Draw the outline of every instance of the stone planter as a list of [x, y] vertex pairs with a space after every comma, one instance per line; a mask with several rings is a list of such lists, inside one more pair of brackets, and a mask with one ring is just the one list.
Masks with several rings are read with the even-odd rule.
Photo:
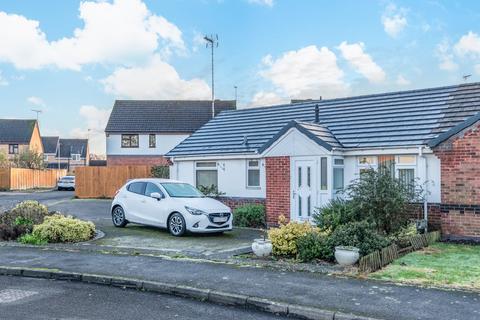
[[270, 255], [272, 251], [272, 244], [270, 240], [261, 238], [262, 239], [255, 239], [253, 243], [252, 244], [252, 249], [255, 255], [259, 257], [265, 257]]
[[346, 266], [355, 264], [359, 259], [360, 255], [359, 254], [359, 249], [355, 247], [348, 247], [338, 246], [336, 247], [335, 248], [335, 257], [337, 262], [341, 265]]

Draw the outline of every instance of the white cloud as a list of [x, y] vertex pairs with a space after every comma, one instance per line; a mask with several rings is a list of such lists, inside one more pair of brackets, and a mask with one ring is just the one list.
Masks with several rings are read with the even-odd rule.
[[435, 54], [439, 61], [439, 67], [441, 70], [450, 71], [454, 71], [458, 69], [458, 65], [457, 64], [454, 60], [454, 55], [452, 54], [449, 42], [445, 39], [444, 39], [437, 45], [435, 50]]
[[101, 109], [91, 105], [85, 105], [80, 107], [79, 114], [85, 123], [85, 127], [77, 127], [71, 130], [70, 135], [73, 138], [89, 138], [90, 153], [105, 155], [106, 151], [106, 143], [104, 130], [108, 121], [109, 116], [111, 112], [111, 109]]
[[210, 89], [207, 83], [203, 80], [199, 79], [183, 80], [172, 66], [166, 63], [156, 54], [146, 65], [137, 67], [122, 67], [118, 68], [109, 76], [101, 81], [105, 87], [105, 91], [118, 96], [136, 99], [209, 99], [210, 95]]
[[40, 98], [35, 96], [30, 96], [32, 97], [28, 97], [27, 100], [29, 103], [35, 106], [45, 107], [46, 105], [44, 101]]
[[274, 92], [258, 91], [254, 96], [251, 101], [250, 106], [254, 107], [257, 106], [265, 106], [276, 105], [286, 103], [290, 102], [289, 101], [289, 100], [285, 98], [279, 96]]
[[475, 58], [480, 58], [480, 36], [471, 31], [467, 34], [462, 36], [459, 41], [454, 45], [455, 53], [461, 56], [469, 56]]
[[254, 4], [266, 6], [271, 7], [275, 6], [274, 5], [274, 0], [248, 0], [249, 3]]
[[407, 26], [408, 22], [406, 16], [406, 9], [402, 8], [397, 8], [394, 4], [390, 4], [386, 7], [381, 19], [385, 31], [389, 36], [394, 38], [398, 36], [403, 30]]
[[386, 77], [385, 73], [382, 68], [375, 63], [370, 55], [365, 52], [365, 47], [362, 42], [350, 44], [344, 41], [340, 44], [338, 48], [341, 52], [343, 58], [349, 62], [357, 72], [361, 74], [371, 82], [378, 83], [384, 81]]
[[406, 79], [403, 75], [399, 74], [397, 77], [396, 82], [397, 85], [402, 86], [407, 86], [411, 84], [410, 80]]
[[115, 0], [111, 3], [103, 1], [89, 1], [81, 2], [79, 9], [79, 15], [84, 23], [84, 27], [75, 29], [72, 37], [67, 37], [54, 41], [48, 41], [46, 35], [41, 29], [38, 21], [28, 19], [23, 16], [0, 12], [0, 42], [0, 61], [11, 63], [20, 69], [37, 69], [52, 65], [59, 68], [79, 70], [83, 64], [100, 63], [114, 63], [131, 64], [143, 60], [145, 56], [152, 55], [162, 44], [162, 53], [169, 55], [172, 49], [181, 52], [185, 49], [181, 31], [163, 17], [152, 14], [141, 0]]
[[260, 72], [261, 76], [272, 82], [276, 89], [281, 92], [281, 96], [289, 98], [311, 98], [343, 96], [348, 90], [348, 86], [343, 80], [344, 72], [337, 66], [337, 57], [332, 51], [325, 47], [318, 48], [312, 45], [300, 49], [296, 51], [290, 51], [285, 53], [280, 57], [275, 59], [270, 56], [263, 57], [263, 60], [265, 69]]

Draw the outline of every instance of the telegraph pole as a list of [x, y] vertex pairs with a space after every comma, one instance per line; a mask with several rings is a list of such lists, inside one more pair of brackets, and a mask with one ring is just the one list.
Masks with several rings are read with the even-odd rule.
[[209, 36], [204, 36], [204, 40], [206, 41], [206, 45], [207, 49], [210, 45], [211, 49], [211, 88], [212, 94], [211, 92], [212, 98], [212, 119], [215, 115], [215, 96], [214, 69], [214, 49], [219, 47], [218, 46], [218, 35], [213, 36], [212, 34], [209, 38]]
[[238, 88], [235, 84], [234, 88], [235, 92], [235, 103], [238, 104], [237, 97], [237, 92]]
[[36, 113], [36, 119], [38, 123], [39, 118], [39, 114], [42, 113], [42, 110], [36, 109], [32, 109], [30, 110]]

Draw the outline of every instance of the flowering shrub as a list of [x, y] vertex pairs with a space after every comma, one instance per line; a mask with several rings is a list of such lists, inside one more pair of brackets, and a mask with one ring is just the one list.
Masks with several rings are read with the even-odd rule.
[[284, 256], [297, 256], [297, 239], [309, 233], [316, 232], [319, 230], [307, 222], [301, 223], [296, 222], [292, 222], [285, 224], [281, 223], [286, 219], [281, 217], [279, 220], [281, 224], [279, 228], [274, 228], [268, 231], [268, 236], [272, 243], [273, 251], [273, 255]]
[[79, 242], [89, 240], [94, 236], [95, 230], [95, 225], [89, 221], [84, 221], [68, 216], [64, 216], [60, 214], [54, 214], [54, 215], [46, 217], [43, 223], [34, 226], [32, 234], [33, 237], [53, 243], [62, 242]]

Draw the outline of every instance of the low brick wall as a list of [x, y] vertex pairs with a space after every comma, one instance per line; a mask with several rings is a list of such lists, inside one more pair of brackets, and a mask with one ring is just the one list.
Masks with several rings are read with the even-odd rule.
[[218, 197], [217, 199], [229, 207], [233, 210], [240, 206], [248, 204], [260, 204], [265, 205], [265, 199], [263, 198], [257, 198], [237, 197], [227, 197], [221, 196], [223, 197]]
[[169, 159], [165, 157], [156, 155], [152, 156], [146, 155], [107, 155], [107, 166], [124, 166], [147, 165], [151, 166], [164, 165], [172, 165]]

